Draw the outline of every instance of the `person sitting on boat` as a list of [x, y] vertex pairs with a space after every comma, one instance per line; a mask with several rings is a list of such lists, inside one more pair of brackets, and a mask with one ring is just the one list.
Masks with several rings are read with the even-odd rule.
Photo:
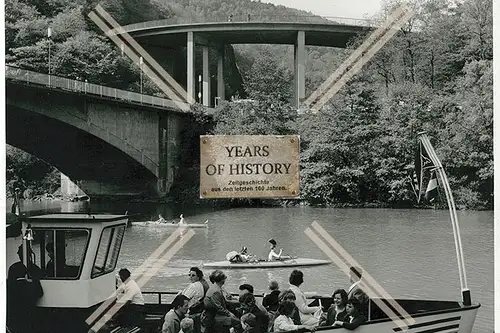
[[268, 242], [271, 244], [270, 251], [268, 255], [268, 261], [290, 259], [291, 257], [282, 254], [283, 250], [282, 247], [279, 252], [280, 253], [276, 253], [275, 250], [277, 247], [277, 243], [274, 239], [270, 239]]
[[256, 316], [256, 325], [259, 329], [258, 332], [267, 332], [269, 324], [269, 315], [267, 311], [261, 306], [256, 302], [255, 297], [252, 292], [247, 292], [240, 296], [239, 299], [241, 315], [245, 314], [250, 313]]
[[307, 299], [305, 294], [299, 287], [304, 281], [302, 272], [298, 270], [293, 270], [289, 278], [290, 289], [295, 295], [296, 298], [295, 303], [299, 311], [300, 318], [301, 320], [301, 324], [311, 326], [317, 326], [319, 323], [319, 319], [321, 315], [321, 307], [318, 306], [310, 307], [307, 304]]
[[288, 300], [280, 304], [279, 312], [279, 316], [274, 320], [273, 328], [275, 332], [282, 332], [302, 330], [305, 329], [305, 330], [314, 331], [314, 326], [310, 325], [299, 324], [299, 325], [295, 324], [292, 318], [292, 316], [295, 306], [294, 302]]
[[186, 317], [182, 319], [180, 323], [181, 331], [180, 329], [179, 333], [194, 333], [195, 331], [194, 327], [194, 323], [193, 319], [189, 317]]
[[335, 321], [333, 326], [337, 326], [345, 328], [349, 330], [353, 330], [363, 324], [366, 320], [361, 311], [361, 304], [356, 298], [352, 298], [347, 301], [346, 308], [347, 316], [342, 321], [340, 320]]
[[180, 293], [189, 298], [188, 306], [190, 314], [201, 313], [202, 311], [202, 304], [205, 293], [202, 283], [200, 281], [204, 274], [196, 267], [192, 267], [189, 272], [189, 277], [191, 284]]
[[241, 322], [243, 330], [243, 333], [262, 333], [257, 325], [257, 320], [256, 316], [251, 313], [247, 313], [242, 316], [241, 317]]
[[356, 298], [361, 305], [361, 312], [367, 319], [368, 309], [369, 298], [363, 290], [361, 286], [362, 278], [362, 269], [358, 267], [351, 267], [349, 272], [351, 285], [348, 291], [348, 299]]
[[279, 304], [279, 298], [280, 292], [278, 282], [273, 280], [274, 281], [270, 281], [269, 286], [270, 293], [264, 296], [262, 303], [266, 310], [270, 312], [275, 312], [278, 310]]
[[159, 219], [156, 221], [155, 222], [159, 224], [163, 223], [167, 223], [167, 222], [161, 214], [159, 214]]
[[236, 333], [241, 333], [242, 331], [240, 320], [235, 315], [229, 311], [227, 301], [222, 286], [225, 284], [227, 277], [221, 270], [216, 270], [211, 273], [209, 278], [212, 283], [204, 299], [204, 309], [201, 320], [206, 332], [220, 331], [224, 331], [230, 327], [233, 327]]
[[171, 304], [172, 308], [166, 313], [162, 327], [162, 333], [179, 333], [181, 329], [181, 322], [183, 318], [184, 318], [188, 311], [188, 306], [189, 298], [182, 294], [178, 294], [174, 299]]
[[338, 289], [334, 291], [332, 296], [333, 300], [333, 304], [330, 307], [327, 312], [323, 313], [321, 317], [319, 322], [319, 326], [332, 326], [335, 321], [343, 321], [347, 315], [346, 306], [348, 299], [347, 292], [343, 289]]
[[244, 245], [240, 251], [241, 252], [236, 251], [232, 251], [226, 254], [226, 260], [227, 260], [233, 263], [238, 263], [247, 262], [249, 261], [249, 257], [247, 254], [247, 249]]
[[45, 276], [48, 277], [54, 277], [55, 275], [55, 268], [53, 258], [54, 260], [54, 244], [51, 242], [50, 242], [46, 244], [46, 251], [49, 257], [49, 260], [46, 265], [45, 272]]
[[116, 321], [122, 326], [137, 326], [141, 324], [144, 319], [145, 314], [144, 311], [144, 299], [140, 288], [136, 282], [131, 278], [131, 274], [129, 270], [125, 268], [119, 270], [119, 276], [122, 283], [117, 290], [117, 296], [116, 303], [120, 306]]

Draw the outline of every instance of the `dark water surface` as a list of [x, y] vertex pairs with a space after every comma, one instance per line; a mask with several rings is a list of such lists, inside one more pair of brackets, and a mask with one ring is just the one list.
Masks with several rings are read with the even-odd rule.
[[[452, 300], [461, 300], [461, 294], [452, 228], [448, 211], [424, 210], [357, 209], [340, 209], [296, 207], [292, 208], [243, 208], [204, 212], [199, 209], [187, 209], [183, 211], [187, 223], [201, 223], [209, 219], [209, 229], [193, 229], [196, 233], [184, 247], [180, 249], [168, 264], [160, 259], [155, 266], [157, 270], [142, 290], [176, 291], [185, 287], [189, 282], [187, 274], [190, 266], [200, 266], [203, 261], [223, 261], [226, 253], [247, 246], [250, 252], [263, 256], [267, 254], [268, 238], [275, 238], [287, 254], [308, 258], [327, 259], [325, 255], [303, 231], [315, 220], [394, 298], [410, 298]], [[489, 333], [493, 331], [493, 287], [494, 283], [493, 266], [493, 212], [470, 212], [458, 212], [469, 287], [473, 301], [482, 303], [475, 323], [474, 332]], [[173, 232], [174, 228], [151, 228], [134, 226], [127, 229], [119, 261], [118, 268], [127, 267], [132, 270], [140, 266], [161, 243]], [[288, 288], [289, 269], [226, 270], [228, 290], [236, 292], [241, 283], [251, 283], [257, 293], [266, 291], [269, 280], [277, 280], [282, 287]], [[335, 288], [349, 288], [348, 277], [334, 264], [326, 266], [301, 268], [305, 276], [304, 291], [313, 291], [322, 294], [331, 294]], [[94, 211], [143, 213], [134, 220], [143, 221], [154, 219], [161, 212], [168, 220], [178, 215], [182, 209], [165, 205], [143, 204], [91, 204]], [[79, 208], [82, 204], [66, 203], [66, 211]], [[207, 276], [210, 271], [204, 270]]]

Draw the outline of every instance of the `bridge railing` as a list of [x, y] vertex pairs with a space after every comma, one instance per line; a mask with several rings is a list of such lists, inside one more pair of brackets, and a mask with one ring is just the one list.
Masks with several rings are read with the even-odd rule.
[[47, 86], [47, 87], [58, 88], [75, 92], [122, 100], [129, 102], [133, 102], [151, 106], [166, 108], [178, 112], [183, 112], [178, 105], [184, 106], [185, 110], [189, 109], [189, 105], [181, 102], [159, 97], [147, 95], [105, 86], [90, 83], [83, 81], [66, 78], [54, 75], [50, 75], [19, 68], [12, 66], [6, 65], [6, 78], [21, 81]]
[[[50, 82], [47, 74], [26, 70], [11, 66], [6, 66], [6, 78], [16, 80], [74, 91], [76, 92], [92, 94], [120, 99], [130, 101], [138, 101], [133, 98], [140, 94], [135, 93], [123, 94], [128, 92], [117, 89], [93, 84], [85, 82], [63, 78], [51, 75]], [[87, 122], [88, 132], [98, 134], [103, 138], [105, 138], [111, 145], [120, 146], [131, 156], [138, 161], [157, 176], [159, 176], [159, 165], [156, 161], [145, 154], [144, 151], [136, 147], [125, 139], [114, 134], [94, 123], [90, 122], [86, 119], [79, 117], [82, 120]], [[123, 98], [125, 96], [131, 96], [131, 99]], [[155, 102], [155, 99], [144, 100]], [[152, 104], [156, 106], [161, 106], [161, 104]], [[118, 90], [122, 94], [117, 94]], [[147, 96], [160, 99], [152, 96]], [[84, 85], [88, 85], [86, 88]]]
[[128, 25], [121, 27], [126, 31], [130, 31], [172, 25], [192, 24], [201, 23], [211, 23], [232, 22], [236, 23], [247, 22], [253, 22], [257, 23], [262, 22], [278, 22], [301, 23], [313, 23], [337, 25], [347, 25], [369, 27], [375, 27], [379, 26], [380, 22], [373, 19], [366, 19], [330, 16], [325, 16], [321, 17], [312, 15], [254, 15], [250, 14], [232, 15], [229, 12], [228, 15], [223, 17], [206, 17], [186, 16], [143, 22]]

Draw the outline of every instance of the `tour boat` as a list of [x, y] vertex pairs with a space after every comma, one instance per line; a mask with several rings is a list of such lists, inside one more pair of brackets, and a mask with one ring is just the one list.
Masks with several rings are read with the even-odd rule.
[[[115, 270], [129, 216], [123, 215], [62, 213], [38, 216], [22, 217], [17, 221], [7, 226], [7, 268], [17, 260], [17, 250], [20, 244], [30, 245], [36, 265], [43, 269], [49, 259], [46, 249], [47, 242], [54, 243], [54, 277], [42, 277], [41, 282], [44, 292], [39, 302], [34, 317], [37, 323], [35, 333], [57, 333], [76, 332], [87, 333], [92, 325], [104, 316], [104, 312], [94, 312], [102, 305], [107, 304], [116, 288]], [[420, 140], [440, 177], [448, 201], [453, 228], [462, 290], [462, 301], [440, 300], [384, 299], [380, 298], [371, 298], [368, 307], [368, 321], [355, 330], [359, 333], [382, 333], [407, 331], [418, 333], [471, 333], [480, 304], [471, 302], [471, 295], [467, 285], [458, 223], [454, 203], [445, 173], [430, 143], [425, 134], [420, 134]], [[174, 296], [177, 291], [169, 292], [144, 292], [144, 294], [156, 294], [158, 301], [145, 304], [146, 319], [140, 327], [128, 329], [116, 329], [112, 332], [157, 332], [170, 305], [163, 301], [166, 295]], [[383, 309], [388, 307], [394, 309], [394, 301], [412, 317], [412, 323], [402, 328], [397, 319], [408, 319], [399, 314], [389, 317]], [[332, 298], [328, 296], [311, 298], [311, 305], [321, 305], [325, 310], [332, 304]], [[350, 332], [343, 328], [323, 327], [318, 331]], [[23, 260], [26, 264], [28, 254], [24, 251]], [[185, 233], [177, 233], [177, 238], [185, 237]]]
[[325, 260], [305, 258], [295, 258], [293, 259], [279, 260], [271, 261], [261, 260], [254, 262], [246, 262], [234, 263], [227, 260], [207, 263], [203, 263], [203, 267], [207, 268], [230, 269], [247, 269], [270, 268], [283, 268], [290, 267], [313, 266], [326, 265], [331, 263], [331, 261]]
[[134, 226], [148, 227], [157, 228], [179, 228], [177, 227], [186, 228], [208, 228], [209, 225], [208, 220], [204, 223], [191, 223], [187, 224], [171, 223], [159, 223], [155, 221], [136, 222], [132, 222], [131, 225]]

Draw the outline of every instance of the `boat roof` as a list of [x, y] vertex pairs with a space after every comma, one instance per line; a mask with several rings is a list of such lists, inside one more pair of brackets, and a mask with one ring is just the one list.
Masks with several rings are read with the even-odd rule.
[[35, 216], [28, 217], [24, 219], [25, 221], [40, 222], [52, 222], [50, 223], [59, 222], [78, 222], [76, 221], [85, 222], [111, 222], [125, 219], [129, 217], [128, 215], [97, 214], [73, 213], [57, 213], [55, 214], [51, 214]]

